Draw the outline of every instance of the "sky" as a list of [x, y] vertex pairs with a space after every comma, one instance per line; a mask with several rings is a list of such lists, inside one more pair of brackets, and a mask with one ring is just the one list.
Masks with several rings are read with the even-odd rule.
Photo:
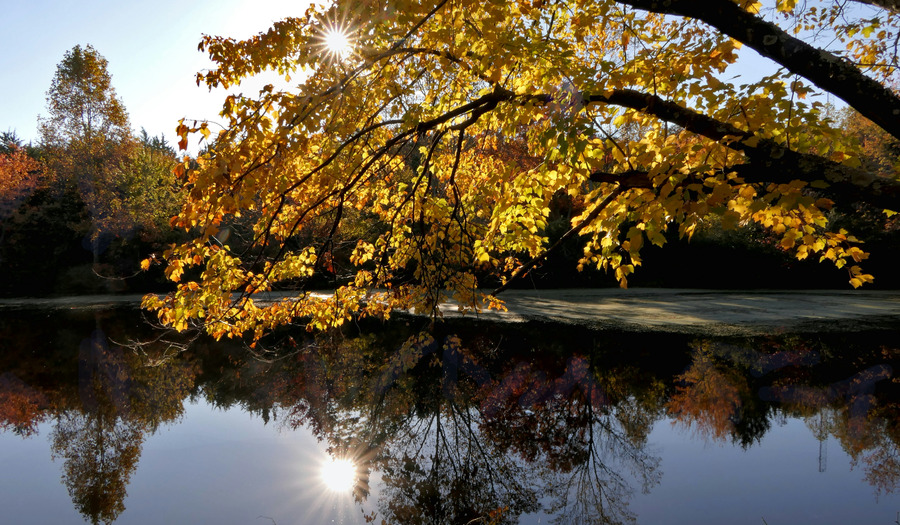
[[[135, 132], [145, 128], [151, 136], [165, 135], [171, 144], [175, 142], [175, 129], [179, 119], [220, 121], [218, 114], [227, 93], [221, 89], [212, 92], [196, 85], [194, 74], [211, 66], [211, 62], [196, 48], [203, 34], [245, 38], [266, 30], [273, 22], [289, 16], [302, 16], [307, 7], [307, 0], [168, 0], [141, 2], [115, 0], [83, 0], [78, 2], [57, 0], [32, 0], [28, 2], [8, 2], [0, 19], [0, 49], [6, 50], [0, 57], [0, 131], [14, 131], [25, 142], [38, 142], [37, 117], [46, 114], [46, 92], [65, 52], [77, 45], [91, 44], [107, 61], [114, 88], [127, 109]], [[753, 77], [773, 69], [771, 64], [745, 49], [741, 70]], [[243, 86], [246, 94], [255, 94], [259, 86]]]
[[302, 16], [308, 6], [305, 0], [157, 0], [151, 3], [116, 0], [90, 0], [72, 1], [32, 0], [28, 2], [7, 2], [0, 17], [0, 49], [7, 50], [0, 55], [0, 131], [14, 131], [25, 142], [38, 142], [37, 115], [46, 115], [46, 92], [65, 52], [77, 45], [91, 44], [107, 60], [113, 86], [128, 111], [132, 126], [137, 133], [143, 127], [153, 136], [164, 134], [171, 144], [175, 142], [175, 129], [180, 118], [217, 120], [225, 95], [224, 90], [212, 91], [196, 85], [195, 73], [211, 66], [211, 62], [196, 48], [203, 34], [245, 38], [266, 30], [273, 22], [289, 16]]

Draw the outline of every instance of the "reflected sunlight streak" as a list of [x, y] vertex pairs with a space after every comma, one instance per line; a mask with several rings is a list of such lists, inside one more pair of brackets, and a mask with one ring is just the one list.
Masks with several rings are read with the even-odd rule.
[[[352, 485], [337, 489], [333, 488], [328, 480], [333, 476], [328, 473], [331, 465], [335, 463], [335, 455], [317, 447], [310, 447], [297, 450], [292, 463], [295, 467], [293, 477], [294, 481], [293, 490], [295, 495], [291, 508], [302, 508], [306, 510], [299, 519], [299, 523], [359, 523], [358, 518], [360, 511], [367, 508], [364, 503], [356, 501], [354, 492], [359, 481], [360, 471], [351, 457], [346, 459], [352, 466]], [[341, 460], [342, 456], [338, 455], [336, 459]]]
[[356, 483], [357, 477], [357, 469], [352, 460], [344, 458], [336, 458], [326, 462], [322, 465], [320, 475], [322, 480], [327, 488], [334, 492], [347, 492], [353, 489]]

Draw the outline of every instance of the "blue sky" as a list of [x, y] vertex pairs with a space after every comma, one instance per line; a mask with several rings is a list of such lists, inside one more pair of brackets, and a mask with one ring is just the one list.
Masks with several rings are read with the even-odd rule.
[[164, 134], [174, 143], [176, 122], [182, 117], [215, 120], [224, 98], [224, 91], [210, 93], [206, 88], [196, 86], [194, 74], [211, 64], [196, 48], [202, 34], [246, 37], [265, 30], [276, 20], [289, 16], [302, 16], [307, 6], [306, 0], [157, 0], [153, 2], [138, 2], [117, 0], [95, 0], [69, 1], [33, 0], [29, 2], [7, 2], [0, 17], [0, 68], [3, 73], [0, 85], [0, 131], [14, 130], [23, 140], [37, 142], [37, 116], [46, 113], [45, 93], [65, 52], [77, 45], [91, 44], [108, 60], [114, 88], [128, 110], [132, 126], [137, 132], [142, 126], [152, 135]]
[[[107, 60], [114, 87], [127, 108], [133, 128], [138, 131], [143, 127], [152, 135], [164, 134], [173, 143], [179, 118], [216, 120], [226, 93], [222, 90], [210, 93], [206, 88], [196, 86], [194, 74], [212, 64], [196, 49], [202, 34], [220, 35], [244, 38], [265, 30], [275, 21], [288, 16], [301, 16], [307, 7], [307, 0], [157, 0], [153, 3], [116, 0], [84, 0], [79, 2], [55, 0], [33, 0], [29, 2], [14, 2], [4, 7], [0, 23], [0, 69], [3, 73], [0, 85], [0, 131], [14, 130], [25, 142], [37, 140], [37, 116], [45, 113], [45, 94], [64, 53], [76, 45], [92, 44]], [[750, 73], [744, 81], [772, 71], [772, 64], [745, 48], [741, 65], [733, 72]], [[245, 87], [245, 91], [255, 93], [256, 88]]]

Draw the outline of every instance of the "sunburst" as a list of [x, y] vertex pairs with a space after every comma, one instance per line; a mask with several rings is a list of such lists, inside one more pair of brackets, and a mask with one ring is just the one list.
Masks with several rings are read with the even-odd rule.
[[347, 32], [339, 28], [333, 28], [325, 33], [324, 37], [325, 45], [329, 53], [340, 58], [344, 58], [349, 55], [352, 49], [352, 44], [349, 36]]
[[353, 52], [354, 44], [351, 32], [341, 24], [337, 23], [333, 24], [329, 24], [324, 30], [321, 35], [321, 44], [324, 48], [324, 53], [332, 59], [339, 61], [347, 59]]
[[357, 468], [353, 461], [349, 459], [344, 458], [340, 459], [333, 459], [323, 464], [320, 472], [321, 478], [327, 488], [335, 492], [345, 492], [349, 491], [355, 486], [357, 479]]

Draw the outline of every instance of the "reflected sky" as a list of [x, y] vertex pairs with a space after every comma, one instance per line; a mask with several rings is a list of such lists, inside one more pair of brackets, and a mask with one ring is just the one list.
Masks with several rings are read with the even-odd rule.
[[[277, 523], [365, 523], [362, 510], [349, 494], [323, 491], [317, 470], [326, 455], [324, 448], [308, 431], [282, 431], [239, 409], [220, 410], [201, 402], [188, 405], [183, 422], [163, 429], [146, 440], [140, 464], [129, 485], [125, 511], [115, 523], [126, 524], [191, 523], [245, 524], [272, 523], [261, 516], [273, 518]], [[851, 470], [851, 462], [835, 439], [827, 439], [827, 469], [819, 473], [819, 443], [802, 420], [788, 420], [770, 429], [761, 446], [748, 449], [696, 439], [691, 433], [668, 420], [657, 422], [648, 441], [662, 455], [662, 481], [647, 494], [636, 493], [630, 507], [640, 523], [696, 524], [701, 523], [776, 523], [892, 523], [900, 506], [898, 495], [877, 497], [863, 478], [862, 469]], [[0, 436], [0, 507], [9, 523], [84, 523], [59, 480], [59, 462], [50, 462], [47, 440], [50, 424], [41, 424], [38, 438], [24, 439], [7, 432]], [[548, 523], [546, 514], [523, 515], [519, 523]], [[377, 491], [368, 500], [377, 501]], [[363, 506], [371, 513], [373, 504]]]
[[661, 447], [663, 480], [650, 494], [636, 496], [631, 505], [642, 523], [694, 524], [701, 523], [758, 524], [764, 523], [800, 524], [893, 523], [900, 508], [900, 499], [895, 495], [877, 497], [872, 487], [864, 482], [861, 469], [851, 470], [851, 462], [835, 438], [824, 443], [826, 464], [824, 473], [819, 471], [820, 443], [801, 420], [789, 419], [770, 429], [759, 445], [748, 449], [698, 439], [689, 431], [669, 421], [659, 421], [650, 437], [651, 441]]
[[[747, 339], [603, 332], [548, 324], [507, 325], [450, 323], [422, 332], [408, 321], [330, 334], [286, 333], [266, 344], [276, 352], [263, 361], [238, 343], [203, 343], [166, 361], [114, 345], [143, 330], [131, 314], [89, 313], [68, 320], [63, 315], [37, 325], [34, 332], [14, 331], [15, 343], [0, 346], [0, 491], [0, 517], [12, 523], [216, 523], [221, 524], [366, 523], [366, 516], [394, 523], [468, 522], [474, 516], [491, 514], [501, 523], [684, 523], [893, 523], [900, 509], [899, 382], [894, 373], [900, 361], [896, 332], [799, 337], [785, 334]], [[355, 457], [359, 478], [352, 490], [330, 490], [321, 469], [332, 457]]]
[[[139, 465], [129, 484], [124, 511], [114, 523], [142, 525], [167, 523], [271, 524], [270, 516], [279, 524], [302, 523], [365, 523], [362, 511], [350, 494], [325, 491], [319, 476], [319, 468], [327, 456], [324, 446], [307, 431], [283, 431], [272, 425], [265, 426], [260, 418], [236, 408], [221, 410], [202, 402], [187, 404], [182, 422], [161, 429], [145, 441]], [[51, 424], [41, 424], [37, 438], [24, 439], [8, 432], [0, 433], [0, 503], [4, 523], [84, 523], [85, 519], [75, 510], [64, 485], [60, 481], [60, 461], [51, 462], [48, 439]]]

